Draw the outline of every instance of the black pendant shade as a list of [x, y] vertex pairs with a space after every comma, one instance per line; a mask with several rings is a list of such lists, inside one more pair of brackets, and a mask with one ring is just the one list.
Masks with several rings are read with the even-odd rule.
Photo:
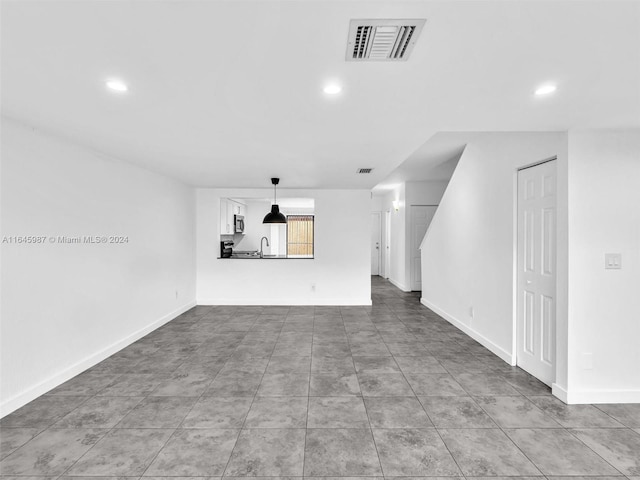
[[279, 210], [279, 206], [276, 204], [272, 205], [271, 211], [263, 218], [263, 223], [274, 223], [278, 224], [287, 223], [287, 219]]
[[271, 181], [274, 186], [274, 203], [272, 206], [271, 211], [265, 216], [263, 220], [263, 224], [286, 224], [287, 220], [285, 216], [279, 211], [279, 207], [277, 203], [276, 188], [279, 182], [279, 178], [271, 178]]

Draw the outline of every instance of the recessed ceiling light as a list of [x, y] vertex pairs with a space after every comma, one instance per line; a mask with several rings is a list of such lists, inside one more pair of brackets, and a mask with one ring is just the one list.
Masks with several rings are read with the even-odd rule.
[[342, 91], [342, 87], [337, 84], [333, 83], [325, 86], [323, 90], [325, 94], [331, 95], [335, 95], [341, 92]]
[[557, 86], [553, 84], [546, 84], [539, 87], [535, 90], [535, 95], [540, 96], [551, 94], [557, 90]]
[[118, 92], [126, 92], [128, 91], [128, 87], [123, 81], [115, 79], [111, 79], [106, 82], [106, 84], [107, 88], [113, 91]]

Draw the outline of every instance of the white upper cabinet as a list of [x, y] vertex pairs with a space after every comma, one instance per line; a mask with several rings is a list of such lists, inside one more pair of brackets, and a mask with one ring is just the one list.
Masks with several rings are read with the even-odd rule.
[[220, 235], [234, 235], [235, 215], [239, 215], [246, 216], [246, 205], [227, 198], [220, 198]]
[[236, 209], [235, 202], [232, 202], [234, 201], [228, 199], [227, 202], [227, 224], [229, 225], [228, 230], [228, 234], [233, 234], [234, 232], [234, 217]]
[[231, 234], [232, 232], [231, 228], [232, 226], [229, 220], [228, 210], [229, 206], [229, 200], [225, 198], [220, 198], [220, 234], [222, 235], [227, 234]]
[[246, 216], [246, 212], [247, 208], [246, 205], [239, 203], [239, 212], [238, 214], [242, 216]]

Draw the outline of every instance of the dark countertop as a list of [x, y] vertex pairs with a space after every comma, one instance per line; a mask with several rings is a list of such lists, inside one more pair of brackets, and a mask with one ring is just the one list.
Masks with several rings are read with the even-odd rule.
[[265, 256], [261, 257], [258, 255], [239, 255], [231, 254], [233, 255], [229, 258], [246, 259], [259, 259], [257, 260], [266, 259], [286, 259], [289, 258], [285, 255], [263, 255]]
[[262, 257], [258, 256], [244, 255], [235, 256], [237, 255], [233, 255], [230, 257], [218, 257], [218, 259], [239, 259], [246, 260], [244, 259], [253, 260], [262, 260], [281, 259], [298, 260], [303, 259], [301, 260], [313, 259], [313, 257], [289, 257], [285, 255], [265, 255]]

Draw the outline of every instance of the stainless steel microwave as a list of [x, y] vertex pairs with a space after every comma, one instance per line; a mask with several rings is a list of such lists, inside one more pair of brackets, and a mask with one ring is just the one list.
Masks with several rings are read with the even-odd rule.
[[240, 215], [234, 215], [234, 233], [243, 233], [245, 229], [245, 225], [244, 216]]

